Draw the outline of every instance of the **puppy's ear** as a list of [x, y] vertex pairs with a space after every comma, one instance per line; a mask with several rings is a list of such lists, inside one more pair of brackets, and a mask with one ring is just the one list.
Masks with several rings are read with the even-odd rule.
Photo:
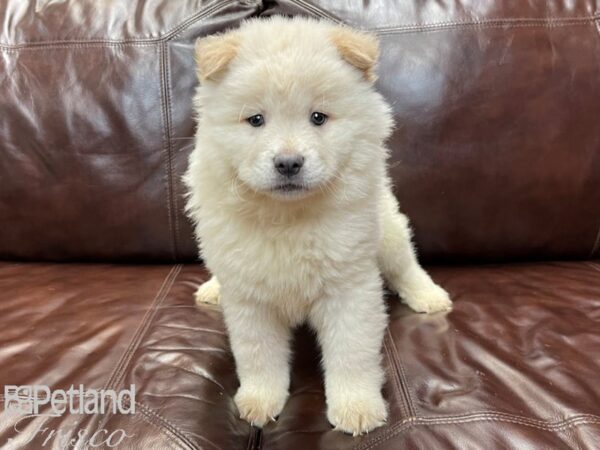
[[343, 59], [350, 64], [363, 72], [365, 79], [373, 83], [376, 79], [375, 68], [379, 53], [379, 43], [377, 38], [373, 35], [341, 26], [333, 29], [331, 33], [331, 39]]
[[215, 81], [222, 74], [236, 54], [240, 43], [240, 39], [237, 33], [233, 32], [222, 34], [214, 35], [203, 38], [196, 41], [195, 50], [195, 54], [197, 66], [197, 71], [200, 81], [212, 80]]

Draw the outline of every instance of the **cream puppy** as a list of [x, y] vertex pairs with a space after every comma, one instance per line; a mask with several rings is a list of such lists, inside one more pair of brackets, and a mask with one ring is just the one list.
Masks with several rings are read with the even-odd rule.
[[322, 349], [328, 419], [335, 428], [357, 435], [384, 424], [388, 413], [381, 392], [384, 376], [380, 354], [387, 316], [383, 298], [381, 274], [412, 310], [429, 313], [451, 308], [449, 295], [432, 281], [416, 260], [407, 219], [400, 213], [386, 173], [386, 149], [383, 144], [393, 126], [390, 108], [373, 86], [378, 48], [376, 37], [347, 28], [304, 18], [274, 18], [248, 21], [235, 31], [198, 40], [196, 52], [201, 85], [194, 100], [198, 116], [196, 143], [185, 179], [189, 189], [188, 214], [194, 220], [202, 257], [214, 277], [197, 291], [197, 302], [221, 303], [240, 382], [235, 401], [242, 418], [259, 427], [274, 419], [282, 410], [288, 395], [291, 329], [306, 321], [315, 329]]

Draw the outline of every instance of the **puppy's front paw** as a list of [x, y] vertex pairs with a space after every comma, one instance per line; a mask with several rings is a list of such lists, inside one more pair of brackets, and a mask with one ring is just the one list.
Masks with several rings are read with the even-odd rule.
[[387, 419], [387, 408], [384, 400], [380, 393], [374, 394], [347, 393], [344, 397], [328, 401], [328, 405], [327, 416], [329, 421], [336, 429], [356, 436], [370, 431], [384, 424]]
[[253, 425], [261, 428], [270, 421], [275, 421], [282, 410], [288, 396], [288, 392], [282, 390], [278, 391], [268, 386], [258, 389], [241, 386], [235, 396], [234, 400], [237, 406], [241, 418]]
[[210, 280], [202, 284], [197, 290], [195, 294], [195, 300], [197, 305], [207, 304], [211, 304], [215, 305], [219, 304], [220, 296], [220, 285], [216, 277], [213, 276]]
[[432, 313], [450, 310], [452, 307], [452, 302], [450, 299], [449, 295], [444, 289], [432, 282], [427, 287], [407, 292], [404, 299], [405, 303], [413, 310], [420, 313]]

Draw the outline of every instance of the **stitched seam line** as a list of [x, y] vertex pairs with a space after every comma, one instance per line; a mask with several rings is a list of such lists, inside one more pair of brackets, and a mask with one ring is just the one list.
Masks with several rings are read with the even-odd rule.
[[[159, 415], [144, 405], [136, 401], [135, 404], [139, 407], [138, 411], [143, 420], [155, 428], [160, 432], [169, 438], [173, 438], [178, 441], [182, 446], [191, 450], [202, 450], [199, 446], [190, 441], [185, 434], [179, 430]], [[108, 421], [114, 414], [110, 411], [104, 415], [101, 426], [104, 427]], [[130, 405], [130, 401], [126, 400], [126, 406]]]
[[171, 105], [169, 89], [170, 81], [169, 56], [169, 48], [167, 42], [162, 42], [159, 49], [160, 57], [161, 106], [164, 132], [163, 138], [166, 180], [167, 207], [167, 211], [169, 218], [169, 228], [171, 236], [171, 242], [173, 258], [177, 262], [179, 255], [177, 237], [178, 233], [177, 204], [175, 198], [175, 194], [173, 166], [173, 149], [171, 141], [172, 128], [171, 117]]
[[[131, 360], [133, 353], [139, 346], [143, 337], [147, 331], [155, 316], [158, 308], [163, 301], [170, 290], [182, 267], [180, 264], [171, 268], [158, 290], [149, 308], [142, 318], [126, 350], [119, 360], [105, 384], [103, 389], [116, 389], [120, 383], [125, 371]], [[102, 426], [110, 419], [111, 413], [105, 415], [101, 422]], [[79, 440], [74, 445], [75, 448], [83, 443]], [[0, 401], [4, 402], [3, 395]]]
[[372, 32], [384, 33], [388, 32], [417, 31], [432, 29], [470, 27], [476, 26], [485, 27], [490, 27], [505, 26], [509, 27], [524, 26], [555, 26], [581, 24], [585, 24], [598, 19], [599, 15], [592, 15], [590, 16], [564, 17], [560, 18], [504, 18], [483, 20], [461, 21], [450, 21], [419, 24], [411, 24], [396, 26], [376, 28], [371, 29]]
[[[50, 48], [57, 48], [117, 47], [128, 46], [146, 46], [170, 40], [178, 36], [194, 23], [225, 8], [236, 1], [234, 0], [227, 0], [222, 2], [218, 2], [195, 13], [181, 23], [157, 38], [139, 38], [116, 40], [97, 39], [65, 41], [33, 42], [17, 44], [0, 44], [0, 51], [13, 52], [20, 50], [32, 50]], [[578, 23], [584, 23], [599, 20], [600, 16], [594, 15], [587, 17], [561, 18], [531, 18], [527, 19], [512, 18], [483, 21], [444, 22], [424, 24], [412, 24], [403, 26], [375, 29], [369, 31], [381, 34], [408, 33], [418, 31], [432, 31], [437, 29], [477, 27], [519, 26], [558, 26], [572, 25]], [[290, 0], [302, 9], [313, 14], [337, 23], [342, 23], [341, 20], [302, 0]], [[522, 22], [529, 22], [528, 25]]]
[[154, 317], [159, 306], [163, 301], [169, 291], [174, 281], [181, 269], [181, 264], [171, 268], [159, 289], [150, 307], [142, 319], [128, 347], [116, 366], [111, 375], [105, 384], [104, 389], [116, 389], [121, 380], [123, 374], [130, 361], [135, 350], [138, 348], [142, 338]]
[[390, 331], [388, 326], [387, 332], [389, 339], [394, 361], [398, 371], [399, 378], [407, 406], [408, 410], [408, 417], [417, 417], [416, 409], [413, 403], [411, 394], [410, 389], [408, 383], [408, 379], [402, 363], [398, 354], [397, 349]]
[[388, 359], [391, 373], [390, 376], [400, 404], [402, 411], [402, 415], [406, 418], [411, 417], [407, 407], [406, 403], [403, 398], [403, 394], [400, 381], [399, 380], [398, 371], [393, 360], [392, 356], [387, 343], [387, 335], [384, 340], [383, 345], [386, 355]]
[[193, 24], [199, 20], [223, 9], [231, 4], [236, 3], [236, 0], [218, 0], [211, 6], [207, 6], [204, 10], [200, 10], [197, 14], [191, 16], [165, 34], [164, 40], [171, 40], [179, 36]]
[[343, 23], [340, 19], [332, 15], [326, 11], [314, 5], [303, 0], [291, 0], [291, 4], [292, 2], [304, 10], [312, 13], [320, 17], [333, 21], [337, 23]]
[[96, 46], [143, 46], [152, 45], [175, 38], [196, 22], [223, 9], [237, 0], [225, 0], [221, 1], [217, 0], [211, 5], [197, 11], [185, 18], [177, 25], [154, 38], [133, 38], [118, 40], [102, 39], [74, 40], [70, 41], [66, 40], [42, 42], [30, 42], [15, 44], [4, 44], [0, 43], [0, 50], [13, 51], [27, 49], [60, 48]]
[[[170, 290], [182, 267], [181, 265], [176, 265], [170, 269], [154, 299], [152, 304], [142, 319], [127, 349], [105, 385], [104, 389], [113, 389], [116, 391], [119, 387], [135, 351], [139, 346], [142, 340], [154, 319], [158, 308], [163, 302]], [[107, 413], [100, 422], [100, 427], [103, 427], [111, 417], [111, 413]], [[77, 444], [81, 443], [78, 440]]]
[[390, 336], [392, 351], [395, 357], [396, 362], [399, 369], [400, 380], [403, 387], [404, 386], [406, 398], [408, 402], [410, 417], [416, 417], [417, 415], [416, 408], [413, 401], [410, 387], [404, 366], [400, 358], [398, 353], [397, 348], [393, 339], [390, 331]]
[[15, 47], [10, 47], [0, 43], [0, 51], [7, 53], [16, 53], [22, 51], [31, 51], [51, 49], [73, 49], [96, 48], [109, 48], [138, 47], [147, 47], [156, 45], [158, 42], [105, 42], [105, 43], [93, 41], [87, 42], [83, 41], [81, 42], [77, 42], [58, 44], [50, 43], [42, 45]]
[[478, 28], [482, 29], [501, 28], [509, 29], [520, 28], [556, 28], [561, 27], [587, 25], [593, 22], [593, 18], [585, 22], [561, 23], [552, 23], [510, 24], [489, 24], [481, 23], [461, 24], [445, 26], [423, 28], [407, 29], [373, 30], [373, 32], [381, 36], [390, 35], [407, 34], [421, 32], [432, 32], [450, 30], [454, 29], [457, 30], [461, 29]]
[[[589, 23], [600, 19], [600, 15], [595, 14], [590, 16], [565, 17], [561, 18], [508, 18], [473, 21], [450, 21], [419, 24], [411, 24], [396, 26], [367, 29], [364, 30], [379, 34], [396, 34], [423, 31], [431, 31], [452, 28], [485, 27], [504, 27], [547, 26], [547, 27], [572, 25]], [[303, 0], [289, 0], [302, 9], [310, 13], [337, 23], [344, 23], [340, 19], [334, 16], [314, 5]]]
[[167, 428], [159, 423], [155, 423], [152, 418], [147, 416], [143, 411], [141, 414], [142, 420], [150, 425], [166, 436], [167, 438], [171, 438], [177, 440], [181, 444], [183, 448], [186, 448], [190, 450], [201, 450], [201, 447], [189, 444], [186, 439], [183, 438], [172, 432]]
[[171, 244], [172, 258], [176, 261], [176, 253], [174, 233], [172, 200], [173, 198], [171, 188], [172, 183], [171, 174], [171, 147], [169, 143], [169, 138], [170, 128], [166, 103], [166, 96], [165, 92], [166, 86], [165, 78], [166, 70], [166, 44], [161, 43], [159, 47], [160, 75], [161, 117], [163, 124], [163, 155], [165, 170], [166, 203], [170, 236], [171, 236]]
[[116, 390], [119, 389], [126, 370], [130, 363], [134, 353], [141, 343], [143, 338], [147, 332], [155, 317], [158, 309], [165, 299], [170, 291], [177, 277], [181, 271], [183, 265], [177, 265], [171, 269], [170, 276], [158, 298], [154, 308], [151, 309], [143, 325], [140, 329], [140, 333], [136, 337], [136, 341], [132, 343], [125, 357], [120, 369], [117, 373], [112, 385], [107, 388]]
[[[137, 401], [135, 403], [139, 408], [143, 415], [153, 422], [159, 422], [156, 425], [167, 429], [172, 434], [178, 437], [182, 441], [192, 448], [197, 449], [202, 447], [192, 441], [185, 433], [172, 423], [153, 409]], [[215, 449], [220, 450], [220, 448], [210, 441], [197, 434], [196, 436], [209, 444]]]
[[250, 432], [250, 434], [247, 446], [247, 450], [256, 450], [261, 449], [262, 445], [262, 430], [254, 427], [251, 427]]
[[519, 416], [497, 412], [483, 412], [479, 413], [469, 414], [459, 416], [433, 417], [424, 417], [402, 421], [394, 425], [385, 432], [371, 440], [360, 445], [353, 447], [354, 450], [365, 450], [370, 449], [414, 426], [428, 426], [471, 423], [474, 422], [507, 422], [539, 429], [546, 431], [563, 431], [578, 426], [588, 424], [600, 424], [600, 416], [590, 415], [578, 415], [562, 421], [551, 423]]
[[543, 420], [530, 418], [513, 414], [496, 411], [482, 411], [478, 412], [436, 417], [426, 417], [417, 419], [426, 422], [435, 422], [457, 421], [461, 423], [465, 421], [477, 420], [481, 418], [489, 418], [502, 419], [527, 423], [533, 426], [552, 429], [557, 428], [563, 428], [572, 422], [576, 422], [582, 420], [600, 421], [600, 416], [592, 414], [578, 414], [562, 420], [552, 422]]
[[383, 344], [385, 345], [386, 340], [390, 343], [385, 347], [389, 353], [390, 364], [392, 365], [392, 369], [394, 373], [394, 380], [400, 396], [402, 400], [402, 404], [406, 419], [414, 418], [416, 416], [415, 409], [412, 403], [411, 396], [406, 384], [406, 379], [404, 371], [397, 354], [391, 333], [388, 326], [386, 330], [386, 339]]
[[168, 115], [167, 115], [169, 127], [169, 136], [168, 143], [171, 161], [170, 168], [171, 189], [172, 195], [174, 222], [175, 229], [174, 232], [174, 242], [176, 257], [179, 258], [179, 218], [178, 195], [176, 176], [174, 169], [174, 151], [172, 141], [173, 143], [172, 116], [172, 90], [171, 81], [170, 58], [170, 47], [166, 44], [166, 67], [167, 69], [165, 81], [166, 85], [167, 103], [168, 108], [167, 111]]
[[584, 263], [593, 269], [600, 272], [600, 265], [597, 264], [593, 262], [586, 262]]

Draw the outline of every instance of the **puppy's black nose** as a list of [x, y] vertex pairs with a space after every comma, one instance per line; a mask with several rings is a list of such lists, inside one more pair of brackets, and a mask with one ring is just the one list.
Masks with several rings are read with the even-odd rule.
[[274, 165], [277, 171], [281, 174], [285, 176], [290, 177], [298, 174], [303, 165], [304, 161], [304, 157], [300, 155], [279, 155], [274, 158]]

